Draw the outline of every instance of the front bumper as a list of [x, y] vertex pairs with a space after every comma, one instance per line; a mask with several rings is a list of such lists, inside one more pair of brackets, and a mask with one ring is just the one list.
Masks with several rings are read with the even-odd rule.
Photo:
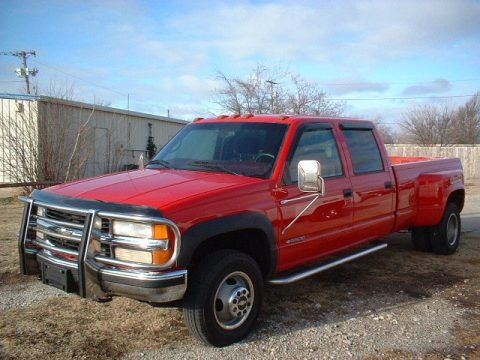
[[[33, 197], [21, 199], [26, 203], [21, 230], [19, 236], [19, 248], [21, 269], [23, 274], [40, 274], [43, 282], [69, 292], [75, 292], [83, 297], [104, 300], [117, 295], [154, 303], [164, 303], [181, 299], [186, 291], [188, 274], [186, 269], [163, 269], [145, 268], [133, 262], [132, 267], [110, 265], [97, 261], [98, 256], [92, 256], [88, 251], [91, 235], [92, 226], [94, 215], [102, 212], [97, 210], [79, 210], [78, 208], [62, 207], [62, 209], [73, 209], [78, 212], [82, 211], [86, 214], [82, 237], [78, 249], [78, 255], [75, 260], [60, 256], [53, 246], [31, 248], [38, 241], [32, 233], [32, 225], [35, 221], [32, 211], [37, 201]], [[42, 200], [38, 201], [42, 206], [51, 206], [58, 210], [61, 207], [46, 203]]]

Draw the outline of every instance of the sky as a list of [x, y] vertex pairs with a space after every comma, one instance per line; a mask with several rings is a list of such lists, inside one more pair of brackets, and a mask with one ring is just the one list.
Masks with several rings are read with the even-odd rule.
[[[217, 115], [223, 113], [213, 101], [213, 95], [220, 85], [214, 76], [218, 70], [231, 77], [246, 77], [258, 63], [268, 67], [284, 67], [321, 87], [332, 100], [345, 100], [346, 107], [344, 115], [371, 119], [382, 118], [383, 123], [395, 126], [413, 106], [425, 104], [457, 106], [468, 100], [468, 96], [480, 90], [480, 1], [473, 0], [357, 1], [349, 0], [325, 1], [214, 1], [110, 0], [94, 1], [0, 0], [0, 52], [34, 50], [37, 55], [28, 57], [28, 66], [40, 70], [34, 79], [40, 95], [73, 88], [75, 100], [108, 104], [113, 107], [143, 112], [189, 120], [199, 116]], [[25, 81], [15, 76], [15, 68], [20, 67], [20, 58], [0, 54], [0, 93], [23, 93]]]

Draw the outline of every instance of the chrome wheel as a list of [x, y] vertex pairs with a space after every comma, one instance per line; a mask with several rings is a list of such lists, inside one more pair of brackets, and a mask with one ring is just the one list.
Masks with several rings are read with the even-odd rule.
[[233, 272], [226, 276], [221, 282], [215, 294], [213, 307], [215, 318], [219, 326], [227, 330], [235, 329], [242, 325], [248, 317], [254, 304], [255, 296], [253, 284], [249, 276], [243, 272]]
[[450, 246], [453, 246], [457, 242], [459, 230], [459, 223], [456, 214], [452, 213], [450, 215], [448, 219], [446, 233], [447, 241]]
[[186, 324], [191, 333], [202, 342], [220, 347], [228, 345], [241, 340], [247, 336], [257, 317], [261, 306], [263, 295], [263, 278], [257, 263], [249, 255], [233, 250], [219, 250], [205, 257], [192, 272], [183, 305], [183, 311]]

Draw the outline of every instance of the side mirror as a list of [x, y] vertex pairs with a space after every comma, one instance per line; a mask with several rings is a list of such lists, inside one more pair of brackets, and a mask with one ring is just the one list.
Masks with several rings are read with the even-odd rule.
[[324, 180], [321, 176], [321, 167], [320, 163], [316, 160], [301, 160], [298, 164], [298, 186], [301, 192], [317, 192], [324, 196], [325, 187], [324, 184]]

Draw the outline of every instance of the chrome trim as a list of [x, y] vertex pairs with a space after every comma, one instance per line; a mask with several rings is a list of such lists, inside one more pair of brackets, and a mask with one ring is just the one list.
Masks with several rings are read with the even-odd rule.
[[86, 215], [91, 211], [87, 209], [81, 209], [73, 207], [57, 205], [49, 203], [45, 203], [40, 201], [35, 201], [35, 205], [37, 206], [44, 207], [48, 209], [51, 209], [59, 211], [63, 211], [69, 213], [71, 213], [77, 215]]
[[91, 286], [87, 283], [88, 279], [86, 275], [85, 263], [88, 255], [88, 251], [91, 241], [92, 236], [92, 232], [94, 225], [94, 221], [96, 214], [96, 210], [89, 210], [85, 217], [84, 230], [82, 234], [82, 239], [78, 251], [79, 254], [78, 259], [78, 271], [79, 293], [80, 296], [85, 298], [93, 295]]
[[[181, 234], [176, 224], [169, 220], [159, 216], [141, 216], [134, 213], [126, 214], [94, 209], [81, 209], [74, 207], [47, 203], [23, 196], [20, 200], [26, 202], [31, 212], [24, 212], [24, 225], [23, 240], [39, 248], [22, 251], [22, 260], [27, 254], [38, 266], [43, 262], [49, 262], [70, 270], [78, 277], [78, 292], [81, 297], [92, 297], [101, 299], [114, 295], [121, 295], [145, 301], [160, 302], [165, 302], [182, 299], [187, 287], [187, 270], [179, 270], [169, 271], [178, 259], [181, 245]], [[151, 224], [163, 224], [168, 226], [173, 238], [159, 240], [134, 238], [112, 235], [111, 231], [102, 233], [101, 229], [95, 229], [94, 224], [97, 217], [107, 219], [111, 222], [116, 219]], [[160, 249], [167, 249], [172, 246], [173, 253], [167, 263], [159, 265], [138, 263], [119, 260], [103, 256], [94, 251], [91, 246], [91, 241], [99, 241], [112, 249], [118, 246], [149, 251]], [[38, 238], [35, 234], [28, 237], [27, 230], [45, 234], [61, 241], [72, 241], [72, 247], [78, 246], [78, 251], [63, 247], [63, 244]], [[61, 220], [53, 219], [48, 217], [48, 210], [53, 210], [64, 213], [68, 216], [77, 215], [84, 217], [76, 222], [70, 222], [68, 217]], [[33, 213], [35, 206], [45, 207], [47, 211], [47, 216], [40, 216]], [[76, 256], [77, 260], [64, 259], [62, 255]], [[152, 288], [141, 286], [142, 282], [151, 283]], [[138, 280], [139, 284], [132, 285], [128, 281]], [[175, 280], [170, 283], [161, 284], [161, 282]], [[101, 276], [108, 277], [113, 280], [105, 279]], [[153, 282], [160, 282], [158, 286]], [[23, 244], [19, 239], [19, 244]]]
[[124, 214], [116, 213], [108, 211], [101, 211], [101, 210], [97, 212], [97, 216], [100, 217], [112, 219], [117, 219], [124, 220], [132, 222], [136, 222], [145, 223], [145, 222], [160, 223], [164, 222], [169, 225], [175, 225], [174, 223], [164, 218], [158, 217], [145, 216], [132, 214]]
[[31, 217], [31, 212], [33, 205], [33, 199], [22, 196], [18, 199], [25, 203], [20, 231], [18, 239], [18, 248], [20, 255], [20, 267], [22, 274], [29, 274], [28, 267], [25, 260], [25, 256], [26, 250], [25, 245], [28, 233], [30, 217]]
[[100, 255], [96, 255], [92, 258], [97, 262], [109, 265], [127, 267], [135, 269], [152, 270], [161, 270], [165, 269], [163, 265], [159, 265], [142, 263], [119, 260], [114, 258], [108, 258]]
[[47, 243], [38, 239], [32, 239], [30, 242], [46, 250], [47, 250], [67, 255], [77, 256], [78, 258], [78, 252], [73, 250], [70, 250], [65, 248], [61, 248], [57, 246], [50, 244]]
[[314, 197], [315, 197], [319, 194], [317, 193], [313, 194], [312, 194], [296, 197], [296, 198], [281, 200], [280, 203], [282, 205], [288, 204], [289, 203], [298, 201], [308, 199]]
[[367, 249], [343, 258], [337, 260], [326, 264], [324, 264], [312, 269], [283, 277], [275, 278], [268, 281], [269, 284], [274, 285], [284, 285], [289, 284], [294, 282], [319, 273], [353, 260], [358, 258], [380, 250], [385, 248], [389, 245], [386, 243], [381, 243]]
[[136, 280], [140, 280], [148, 282], [150, 281], [169, 280], [186, 277], [188, 273], [188, 270], [176, 270], [171, 272], [159, 273], [148, 272], [132, 271], [104, 268], [100, 268], [96, 265], [88, 261], [87, 265], [94, 270], [102, 274], [107, 274], [115, 277], [122, 278], [126, 278]]
[[317, 194], [312, 194], [315, 196], [313, 200], [294, 218], [282, 231], [282, 235], [284, 235], [289, 228], [313, 205], [314, 202], [320, 198], [321, 194], [322, 193], [315, 193]]
[[32, 215], [32, 219], [33, 218], [37, 220], [37, 223], [39, 219], [40, 220], [46, 221], [54, 224], [60, 226], [68, 227], [78, 229], [83, 231], [84, 225], [81, 224], [71, 223], [50, 218], [43, 217], [36, 215]]
[[[120, 219], [129, 221], [134, 222], [158, 224], [164, 224], [170, 227], [174, 234], [174, 250], [170, 259], [165, 263], [161, 265], [156, 265], [155, 268], [157, 270], [167, 269], [172, 267], [178, 258], [181, 245], [181, 235], [179, 229], [175, 223], [167, 219], [160, 217], [140, 216], [133, 214], [119, 214], [107, 211], [98, 211], [96, 214], [98, 217], [112, 219]], [[128, 266], [130, 265], [123, 264], [123, 266]]]
[[73, 231], [72, 235], [59, 232], [55, 231], [57, 229], [62, 232], [62, 228], [59, 228], [55, 226], [48, 226], [48, 224], [44, 224], [42, 220], [37, 220], [37, 221], [31, 228], [48, 236], [50, 236], [64, 240], [68, 240], [73, 241], [77, 243], [81, 243], [81, 233], [75, 236]]
[[[167, 250], [169, 247], [169, 240], [156, 240], [137, 238], [132, 238], [113, 236], [101, 236], [100, 241], [102, 244], [114, 246], [120, 246], [130, 248], [145, 250]], [[93, 240], [98, 240], [97, 238]], [[95, 232], [96, 234], [99, 232]]]
[[63, 266], [68, 268], [72, 270], [76, 270], [78, 269], [77, 264], [76, 262], [67, 261], [67, 260], [60, 259], [56, 257], [45, 254], [41, 252], [37, 252], [35, 256], [41, 260], [53, 263], [55, 265]]

